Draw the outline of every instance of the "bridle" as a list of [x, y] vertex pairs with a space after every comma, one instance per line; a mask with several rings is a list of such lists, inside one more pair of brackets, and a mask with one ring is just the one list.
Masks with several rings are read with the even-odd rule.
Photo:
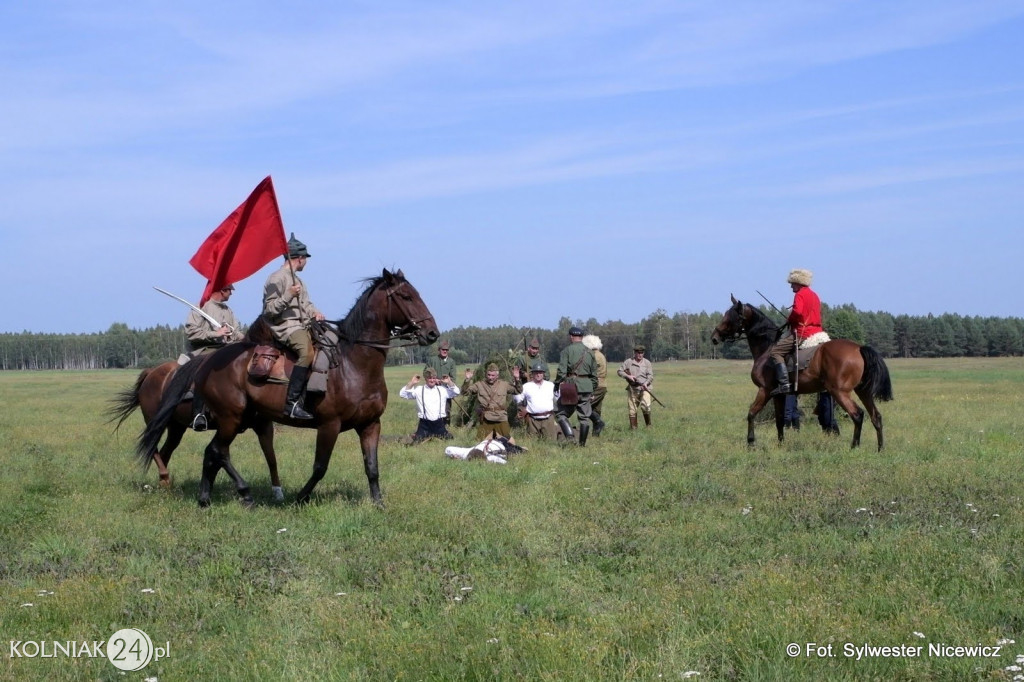
[[[403, 326], [390, 328], [388, 338], [372, 340], [360, 339], [352, 340], [351, 343], [381, 349], [385, 349], [419, 345], [417, 338], [422, 328], [422, 323], [433, 319], [432, 316], [415, 319], [410, 312], [408, 305], [402, 298], [396, 295], [401, 288], [407, 285], [407, 281], [403, 280], [393, 285], [389, 285], [384, 291], [387, 303], [386, 319], [391, 320], [391, 309], [392, 303], [407, 321]], [[391, 340], [399, 339], [407, 341], [406, 343], [392, 345]]]
[[[722, 335], [722, 341], [736, 341], [745, 339], [747, 332], [747, 322], [741, 311], [736, 314], [739, 319], [739, 323], [738, 328], [728, 333], [728, 335]], [[730, 308], [730, 313], [732, 313], [734, 309]]]

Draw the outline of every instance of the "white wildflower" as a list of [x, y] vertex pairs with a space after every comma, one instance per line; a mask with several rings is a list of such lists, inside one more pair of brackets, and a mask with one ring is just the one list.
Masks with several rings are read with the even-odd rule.
[[35, 605], [32, 603], [23, 603], [22, 602], [21, 607], [32, 607]]
[[150, 594], [155, 593], [155, 589], [151, 588], [144, 588], [140, 591], [145, 594]]
[[463, 592], [469, 592], [473, 590], [473, 587], [469, 586], [464, 586], [466, 587], [462, 587], [461, 590]]
[[742, 516], [743, 515], [748, 515], [752, 513], [752, 506], [745, 506], [741, 511]]
[[335, 596], [347, 596], [347, 593], [345, 592], [337, 592], [336, 591]]
[[855, 511], [855, 513], [860, 513], [868, 511], [868, 508], [862, 507], [861, 508], [857, 508]]
[[687, 671], [682, 674], [681, 676], [683, 679], [687, 679], [693, 677], [699, 676], [701, 673], [697, 671], [694, 671], [690, 670], [692, 671]]
[[913, 635], [919, 638], [925, 638], [925, 634], [914, 630]]
[[487, 640], [487, 643], [491, 644], [495, 644], [499, 643], [499, 639], [497, 638], [491, 638]]
[[276, 531], [277, 534], [281, 534], [282, 533], [287, 532], [288, 529], [286, 528], [281, 528]]

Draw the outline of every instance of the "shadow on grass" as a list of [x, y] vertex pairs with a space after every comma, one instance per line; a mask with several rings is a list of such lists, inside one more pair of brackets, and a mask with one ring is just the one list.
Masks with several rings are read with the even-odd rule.
[[[308, 503], [298, 506], [305, 506], [342, 501], [355, 505], [361, 503], [369, 497], [367, 487], [358, 485], [349, 481], [343, 480], [326, 484], [321, 482], [313, 492]], [[285, 492], [285, 501], [274, 500], [270, 480], [264, 479], [256, 481], [249, 481], [253, 507], [279, 507], [288, 505], [297, 506], [295, 497], [307, 481], [298, 482], [293, 486], [283, 485]], [[154, 493], [169, 496], [173, 499], [197, 504], [200, 480], [196, 477], [175, 477], [169, 487], [162, 487], [154, 482], [147, 482], [142, 485], [143, 492], [150, 494]], [[237, 502], [239, 498], [233, 481], [222, 473], [217, 479], [211, 492], [211, 506], [216, 506], [222, 503]]]

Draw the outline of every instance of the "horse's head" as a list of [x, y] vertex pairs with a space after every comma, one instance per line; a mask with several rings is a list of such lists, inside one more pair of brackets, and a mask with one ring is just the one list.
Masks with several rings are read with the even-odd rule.
[[738, 339], [746, 330], [747, 321], [744, 312], [744, 304], [731, 295], [731, 300], [733, 305], [726, 311], [721, 321], [715, 328], [711, 336], [711, 340], [714, 345], [723, 342]]
[[393, 337], [404, 338], [414, 338], [420, 346], [433, 344], [440, 336], [435, 320], [416, 288], [407, 280], [401, 270], [393, 273], [384, 268], [379, 284], [387, 300], [386, 322]]

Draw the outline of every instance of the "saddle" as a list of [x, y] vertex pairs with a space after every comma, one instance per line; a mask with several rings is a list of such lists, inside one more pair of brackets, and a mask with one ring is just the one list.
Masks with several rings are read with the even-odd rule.
[[829, 336], [823, 331], [806, 339], [799, 345], [797, 354], [799, 361], [799, 367], [795, 367], [796, 358], [792, 354], [786, 356], [786, 363], [787, 369], [791, 374], [795, 371], [802, 371], [807, 369], [817, 352], [824, 343], [831, 340]]
[[[287, 384], [297, 357], [295, 352], [279, 343], [270, 336], [261, 336], [257, 342], [248, 367], [248, 377], [255, 383], [278, 383]], [[314, 348], [314, 358], [306, 388], [306, 392], [323, 393], [327, 388], [328, 369], [339, 365], [338, 343], [340, 336], [335, 326], [329, 322], [313, 321], [309, 329]]]

